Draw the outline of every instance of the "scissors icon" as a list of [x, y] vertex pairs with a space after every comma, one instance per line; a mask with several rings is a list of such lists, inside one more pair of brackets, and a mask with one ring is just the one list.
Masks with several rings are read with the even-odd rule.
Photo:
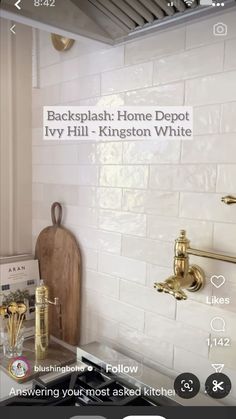
[[219, 383], [218, 382], [217, 380], [213, 380], [212, 384], [214, 385], [212, 389], [214, 393], [215, 392], [218, 392], [216, 391], [221, 390], [223, 391], [224, 389], [225, 388], [221, 386], [225, 383], [223, 381]]

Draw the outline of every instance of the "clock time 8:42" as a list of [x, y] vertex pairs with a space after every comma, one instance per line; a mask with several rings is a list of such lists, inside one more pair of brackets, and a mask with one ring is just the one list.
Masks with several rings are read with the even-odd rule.
[[34, 0], [34, 6], [37, 7], [42, 6], [49, 7], [53, 7], [57, 4], [55, 4], [56, 2], [56, 0]]

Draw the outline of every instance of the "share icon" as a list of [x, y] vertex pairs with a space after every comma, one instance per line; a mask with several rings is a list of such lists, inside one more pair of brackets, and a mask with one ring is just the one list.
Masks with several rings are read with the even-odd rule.
[[225, 364], [212, 364], [212, 366], [214, 369], [216, 373], [221, 373], [223, 369]]

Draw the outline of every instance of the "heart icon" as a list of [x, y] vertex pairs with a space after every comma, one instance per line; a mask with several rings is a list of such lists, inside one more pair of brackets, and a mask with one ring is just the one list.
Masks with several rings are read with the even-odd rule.
[[220, 288], [225, 282], [226, 281], [224, 276], [222, 275], [216, 276], [218, 275], [213, 275], [210, 280], [211, 280], [211, 282], [216, 288]]

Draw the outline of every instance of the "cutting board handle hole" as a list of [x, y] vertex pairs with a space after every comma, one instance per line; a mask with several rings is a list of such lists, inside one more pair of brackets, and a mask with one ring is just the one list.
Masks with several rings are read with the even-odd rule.
[[62, 207], [60, 203], [58, 202], [54, 202], [51, 207], [51, 216], [53, 225], [60, 226], [62, 218]]

